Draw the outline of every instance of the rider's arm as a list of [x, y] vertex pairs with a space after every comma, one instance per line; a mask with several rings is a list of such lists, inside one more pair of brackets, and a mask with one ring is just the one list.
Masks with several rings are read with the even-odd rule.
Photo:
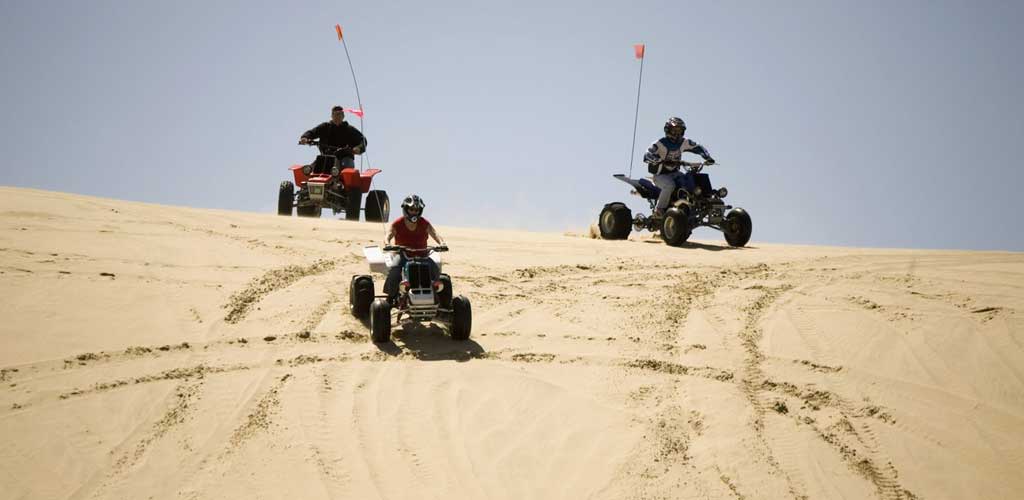
[[662, 145], [660, 141], [655, 141], [649, 148], [643, 159], [644, 162], [650, 164], [656, 164], [664, 160], [667, 155], [667, 149]]
[[306, 141], [317, 139], [321, 137], [323, 127], [327, 123], [322, 123], [307, 131], [300, 136], [300, 142], [302, 138], [308, 140]]
[[394, 226], [391, 226], [388, 235], [387, 234], [385, 245], [389, 245], [394, 238], [396, 233]]
[[440, 237], [435, 230], [432, 224], [427, 227], [428, 235], [432, 238], [440, 245], [444, 245], [444, 243]]
[[353, 147], [353, 154], [361, 154], [366, 151], [367, 146], [367, 142], [365, 136], [360, 132], [356, 129], [356, 133], [358, 136], [358, 145]]
[[705, 147], [691, 140], [686, 139], [683, 145], [682, 150], [688, 152], [694, 153], [700, 155], [705, 161], [714, 162], [710, 154]]

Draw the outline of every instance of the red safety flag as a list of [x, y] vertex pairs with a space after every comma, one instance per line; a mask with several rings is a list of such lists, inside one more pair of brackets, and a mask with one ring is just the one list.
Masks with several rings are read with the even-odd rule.
[[365, 112], [361, 109], [344, 108], [345, 112], [353, 114], [363, 119], [364, 113]]
[[335, 29], [336, 27], [337, 38], [338, 36], [339, 41], [342, 41], [343, 37], [343, 33], [342, 29], [340, 25], [336, 24]]
[[[635, 55], [636, 59], [642, 59], [644, 58], [645, 48], [645, 44], [635, 44], [634, 47]], [[340, 30], [339, 32], [339, 38], [340, 36]]]

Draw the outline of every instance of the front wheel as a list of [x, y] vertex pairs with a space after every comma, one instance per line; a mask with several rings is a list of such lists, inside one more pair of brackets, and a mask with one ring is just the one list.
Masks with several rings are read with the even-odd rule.
[[599, 216], [599, 228], [602, 239], [613, 240], [617, 240], [626, 239], [630, 234], [632, 227], [632, 215], [630, 210], [625, 204], [618, 202], [608, 204], [604, 207]]
[[371, 338], [374, 343], [384, 343], [390, 341], [391, 327], [391, 306], [384, 298], [378, 298], [372, 304], [370, 308], [370, 322]]
[[292, 212], [294, 197], [294, 184], [289, 181], [282, 181], [279, 187], [278, 214], [282, 216], [291, 216]]
[[468, 340], [470, 336], [472, 324], [472, 310], [470, 301], [467, 297], [459, 295], [452, 300], [453, 313], [451, 327], [451, 336], [453, 340], [460, 341]]
[[688, 213], [685, 209], [675, 208], [671, 208], [666, 211], [661, 232], [661, 236], [665, 243], [671, 246], [679, 246], [686, 242], [691, 233], [688, 217]]
[[346, 189], [346, 200], [345, 219], [351, 221], [358, 221], [360, 216], [360, 210], [362, 199], [362, 191], [358, 188]]
[[729, 212], [723, 225], [723, 232], [726, 240], [729, 245], [735, 247], [743, 247], [748, 243], [752, 233], [752, 222], [748, 213], [743, 208], [736, 208]]
[[369, 222], [387, 222], [389, 218], [390, 206], [388, 196], [386, 192], [382, 190], [372, 190], [367, 193], [365, 201], [365, 220]]

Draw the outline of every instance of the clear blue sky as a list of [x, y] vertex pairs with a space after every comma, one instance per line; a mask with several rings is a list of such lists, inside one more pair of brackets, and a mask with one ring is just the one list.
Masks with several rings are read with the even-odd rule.
[[[689, 136], [707, 146], [722, 165], [711, 170], [713, 183], [730, 188], [730, 201], [752, 212], [755, 241], [896, 247], [1024, 250], [1021, 190], [1024, 179], [1018, 149], [1024, 137], [1024, 2], [535, 2], [349, 2], [292, 4], [288, 2], [35, 2], [6, 0], [0, 18], [1, 184], [171, 204], [273, 212], [278, 182], [289, 178], [288, 165], [308, 161], [313, 151], [295, 144], [301, 132], [328, 118], [330, 105], [356, 106], [356, 95], [334, 24], [343, 25], [366, 109], [369, 163], [384, 171], [376, 180], [396, 200], [413, 191], [427, 199], [427, 216], [437, 224], [558, 231], [586, 228], [607, 201], [626, 201], [636, 210], [646, 206], [610, 175], [628, 170], [638, 69], [631, 44], [647, 43], [635, 162], [669, 115], [685, 118]], [[719, 237], [705, 229], [697, 238]]]

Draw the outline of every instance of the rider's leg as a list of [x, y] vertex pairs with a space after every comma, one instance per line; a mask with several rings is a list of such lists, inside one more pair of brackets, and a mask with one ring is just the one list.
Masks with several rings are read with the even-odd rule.
[[430, 270], [431, 280], [434, 281], [438, 280], [440, 277], [440, 271], [439, 267], [436, 262], [432, 259], [428, 259]]
[[670, 173], [657, 174], [653, 176], [653, 182], [661, 190], [656, 204], [655, 215], [659, 216], [663, 215], [665, 210], [668, 206], [673, 192], [676, 188], [675, 172]]
[[345, 156], [337, 158], [340, 165], [339, 169], [351, 168], [355, 168], [354, 157], [350, 156]]
[[398, 287], [401, 279], [402, 271], [407, 260], [403, 256], [397, 265], [389, 269], [388, 275], [385, 281], [384, 288], [384, 292], [388, 297], [389, 302], [393, 303], [398, 294]]

